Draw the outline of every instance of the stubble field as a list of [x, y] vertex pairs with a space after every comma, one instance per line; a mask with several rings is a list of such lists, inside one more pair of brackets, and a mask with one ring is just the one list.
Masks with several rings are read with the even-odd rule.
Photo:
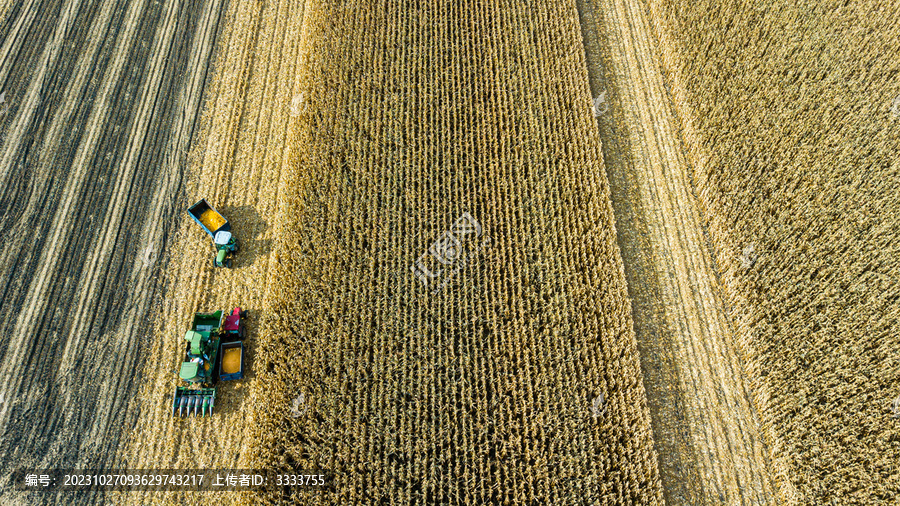
[[[49, 499], [14, 492], [8, 477], [17, 468], [94, 468], [118, 465], [116, 449], [125, 428], [138, 418], [134, 402], [140, 387], [141, 347], [153, 339], [151, 320], [162, 308], [157, 289], [173, 217], [184, 203], [181, 191], [185, 156], [193, 137], [217, 33], [222, 2], [210, 1], [192, 3], [137, 1], [4, 2], [0, 11], [0, 210], [0, 230], [5, 241], [0, 256], [0, 320], [5, 332], [0, 344], [0, 421], [2, 425], [0, 502], [16, 505]], [[85, 493], [65, 501], [97, 502], [101, 497]]]
[[[214, 250], [209, 237], [183, 212], [179, 214], [164, 290], [166, 317], [157, 319], [153, 342], [143, 350], [147, 363], [141, 395], [141, 415], [119, 450], [128, 467], [182, 469], [239, 468], [247, 462], [247, 444], [255, 413], [275, 409], [271, 399], [255, 405], [247, 393], [258, 382], [271, 383], [262, 375], [256, 350], [266, 335], [259, 325], [271, 315], [268, 292], [284, 288], [272, 274], [271, 250], [276, 234], [278, 198], [285, 158], [293, 149], [286, 136], [288, 120], [305, 108], [298, 89], [304, 2], [286, 1], [266, 4], [251, 2], [230, 4], [222, 32], [216, 72], [205, 107], [203, 124], [189, 161], [190, 173], [184, 187], [192, 202], [204, 197], [230, 221], [241, 246], [231, 269], [213, 269]], [[194, 313], [228, 309], [238, 306], [249, 311], [246, 372], [243, 380], [218, 384], [215, 416], [182, 418], [172, 416], [171, 402], [184, 334]], [[118, 502], [132, 504], [180, 504], [189, 499], [180, 493], [132, 492], [115, 496]], [[216, 493], [219, 504], [242, 503], [239, 493]]]

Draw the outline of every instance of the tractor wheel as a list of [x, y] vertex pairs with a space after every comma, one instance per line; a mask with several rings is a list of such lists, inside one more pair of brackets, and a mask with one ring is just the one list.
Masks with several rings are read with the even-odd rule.
[[214, 270], [217, 266], [218, 268], [218, 265], [215, 256], [213, 259], [213, 264]]
[[232, 266], [232, 261], [230, 258], [225, 261], [225, 267], [230, 269]]
[[240, 317], [241, 319], [245, 319], [249, 317], [249, 312], [248, 310], [244, 310], [240, 312]]
[[240, 340], [244, 340], [246, 337], [246, 327], [242, 325], [240, 325], [238, 331], [238, 336]]

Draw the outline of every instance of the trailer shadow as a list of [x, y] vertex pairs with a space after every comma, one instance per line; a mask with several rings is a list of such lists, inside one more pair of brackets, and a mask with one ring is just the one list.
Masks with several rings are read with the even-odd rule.
[[235, 268], [250, 267], [258, 257], [265, 257], [270, 253], [273, 243], [272, 239], [263, 238], [270, 225], [260, 214], [255, 207], [247, 205], [245, 206], [224, 206], [221, 210], [222, 214], [228, 218], [231, 223], [232, 232], [237, 239], [240, 248], [233, 261]]

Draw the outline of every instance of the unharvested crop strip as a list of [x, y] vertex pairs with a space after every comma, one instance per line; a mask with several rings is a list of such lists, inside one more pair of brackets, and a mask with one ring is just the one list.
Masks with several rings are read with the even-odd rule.
[[[269, 380], [253, 387], [254, 406], [279, 406], [255, 412], [250, 465], [293, 467], [321, 466], [336, 471], [337, 483], [316, 501], [330, 503], [421, 500], [447, 502], [544, 500], [554, 502], [614, 500], [647, 503], [661, 500], [623, 283], [597, 138], [584, 133], [593, 129], [575, 10], [568, 3], [524, 8], [497, 3], [358, 4], [310, 3], [304, 23], [310, 46], [300, 71], [312, 97], [309, 111], [290, 124], [288, 142], [297, 147], [286, 165], [277, 220], [271, 319], [265, 324], [259, 358]], [[409, 270], [414, 260], [466, 210], [482, 223], [493, 240], [438, 291], [423, 288]], [[606, 392], [609, 420], [591, 416], [591, 400]], [[299, 417], [291, 416], [290, 406], [301, 393], [309, 408]], [[536, 58], [520, 55], [519, 37]], [[589, 463], [578, 457], [588, 453], [605, 457]], [[518, 89], [531, 99], [522, 105]]]

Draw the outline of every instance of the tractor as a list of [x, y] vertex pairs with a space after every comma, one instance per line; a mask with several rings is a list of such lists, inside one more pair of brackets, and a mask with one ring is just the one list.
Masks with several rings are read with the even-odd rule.
[[213, 266], [230, 268], [232, 264], [231, 256], [238, 252], [239, 246], [236, 238], [232, 236], [230, 223], [203, 198], [193, 206], [188, 209], [188, 213], [191, 217], [212, 239], [216, 254], [213, 260]]

